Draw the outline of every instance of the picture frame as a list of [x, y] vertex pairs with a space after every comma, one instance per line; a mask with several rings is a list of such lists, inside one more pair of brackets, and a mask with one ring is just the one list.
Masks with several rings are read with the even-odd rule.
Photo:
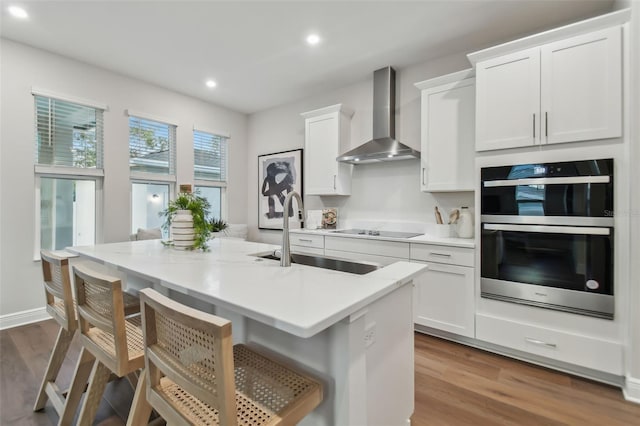
[[[303, 199], [303, 148], [258, 156], [258, 201], [259, 229], [283, 230], [283, 205], [287, 194], [292, 191], [297, 191]], [[295, 199], [289, 212], [289, 221], [290, 229], [300, 229], [300, 221], [297, 214], [298, 208]]]

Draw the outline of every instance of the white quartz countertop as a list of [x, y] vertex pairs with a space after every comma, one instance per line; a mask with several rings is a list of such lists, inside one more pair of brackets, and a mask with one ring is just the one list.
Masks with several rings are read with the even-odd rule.
[[234, 311], [240, 314], [300, 337], [310, 337], [363, 308], [397, 288], [407, 283], [425, 267], [420, 263], [398, 262], [365, 275], [359, 275], [294, 264], [290, 267], [280, 267], [279, 261], [256, 258], [255, 254], [272, 252], [277, 246], [232, 239], [216, 238], [210, 242], [210, 252], [180, 251], [163, 246], [160, 240], [152, 240], [71, 247], [67, 250], [124, 272], [133, 274], [165, 287]]
[[338, 233], [333, 230], [319, 229], [315, 230], [307, 229], [295, 229], [290, 231], [291, 233], [312, 234], [336, 237], [349, 238], [370, 239], [411, 243], [431, 244], [475, 249], [475, 240], [471, 238], [458, 238], [450, 237], [446, 238], [434, 236], [429, 234], [425, 234], [410, 238], [399, 238], [375, 236], [368, 235], [350, 234]]

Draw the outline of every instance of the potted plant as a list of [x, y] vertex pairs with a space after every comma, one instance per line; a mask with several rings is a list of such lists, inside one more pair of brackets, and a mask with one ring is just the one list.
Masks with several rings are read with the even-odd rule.
[[[158, 214], [165, 219], [162, 228], [166, 230], [172, 229], [172, 237], [177, 236], [172, 240], [166, 244], [171, 245], [178, 248], [183, 247], [187, 249], [200, 249], [205, 251], [208, 249], [207, 242], [210, 235], [210, 226], [206, 218], [209, 212], [210, 204], [205, 198], [196, 193], [183, 192], [179, 194], [176, 199], [170, 201], [167, 208]], [[193, 238], [187, 237], [188, 246], [178, 243], [177, 234], [189, 226], [190, 221], [192, 220]], [[177, 226], [177, 221], [182, 222], [180, 227], [172, 227], [172, 223]], [[192, 219], [188, 217], [190, 215]]]
[[228, 229], [228, 224], [224, 221], [225, 220], [212, 218], [209, 222], [210, 231], [213, 236], [220, 235], [222, 232], [224, 235], [224, 230]]

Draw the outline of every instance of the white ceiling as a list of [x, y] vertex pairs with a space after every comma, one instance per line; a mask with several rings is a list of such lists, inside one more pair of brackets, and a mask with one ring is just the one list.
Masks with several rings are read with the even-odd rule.
[[[250, 113], [348, 85], [366, 78], [376, 69], [390, 64], [397, 69], [456, 53], [468, 52], [556, 26], [611, 11], [613, 0], [588, 0], [539, 1], [521, 0], [497, 1], [480, 0], [466, 1], [287, 1], [81, 1], [8, 1], [4, 0], [0, 34], [5, 37], [102, 67], [245, 113]], [[8, 15], [6, 7], [11, 4], [22, 5], [30, 15], [28, 20], [20, 21]], [[322, 37], [322, 43], [312, 48], [305, 43], [305, 36], [314, 31]], [[212, 90], [203, 85], [207, 78], [215, 79], [219, 86]]]

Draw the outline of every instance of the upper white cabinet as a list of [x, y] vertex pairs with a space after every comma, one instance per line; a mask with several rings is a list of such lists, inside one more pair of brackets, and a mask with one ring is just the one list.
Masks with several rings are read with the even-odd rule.
[[485, 60], [478, 61], [476, 65], [476, 150], [480, 151], [527, 146], [620, 137], [622, 132], [622, 28], [617, 26], [556, 41]]
[[300, 114], [305, 118], [304, 186], [305, 195], [351, 195], [351, 181], [352, 165], [335, 161], [337, 156], [349, 149], [350, 119], [353, 113], [340, 104]]
[[459, 72], [414, 84], [421, 92], [421, 189], [426, 192], [469, 191], [474, 190], [475, 122], [475, 82], [473, 69]]

